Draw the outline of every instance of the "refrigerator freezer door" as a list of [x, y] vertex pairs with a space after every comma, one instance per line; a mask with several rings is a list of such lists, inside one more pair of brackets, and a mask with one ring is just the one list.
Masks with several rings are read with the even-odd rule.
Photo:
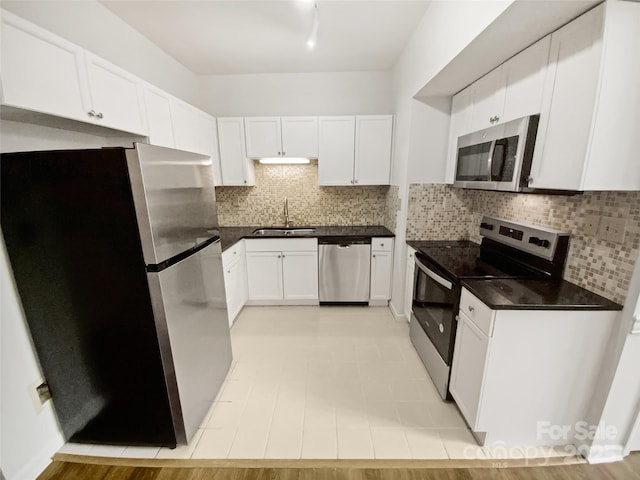
[[227, 315], [220, 242], [217, 241], [179, 262], [157, 273], [147, 273], [160, 343], [178, 443], [185, 443], [192, 438], [212, 404], [229, 370], [232, 359], [230, 336]]
[[144, 144], [136, 143], [135, 149], [127, 150], [127, 160], [143, 249], [145, 264], [158, 264], [194, 247], [204, 240], [216, 234], [217, 220], [212, 161], [209, 157], [189, 152]]

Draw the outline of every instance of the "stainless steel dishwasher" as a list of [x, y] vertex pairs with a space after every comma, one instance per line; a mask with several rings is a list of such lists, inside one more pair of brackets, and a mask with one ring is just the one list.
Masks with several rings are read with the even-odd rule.
[[368, 303], [370, 290], [370, 271], [371, 237], [321, 237], [318, 239], [319, 245], [319, 296], [320, 304], [346, 303], [355, 304], [363, 304]]

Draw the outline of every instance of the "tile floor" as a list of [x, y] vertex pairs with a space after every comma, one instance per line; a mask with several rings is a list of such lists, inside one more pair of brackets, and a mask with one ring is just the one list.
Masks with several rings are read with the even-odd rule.
[[407, 323], [394, 319], [388, 308], [362, 307], [245, 307], [232, 327], [233, 365], [216, 401], [190, 444], [175, 449], [95, 446], [66, 444], [59, 452], [89, 455], [145, 458], [268, 459], [451, 459], [516, 458], [562, 455], [560, 450], [490, 449], [478, 447], [454, 404], [442, 401], [409, 340]]

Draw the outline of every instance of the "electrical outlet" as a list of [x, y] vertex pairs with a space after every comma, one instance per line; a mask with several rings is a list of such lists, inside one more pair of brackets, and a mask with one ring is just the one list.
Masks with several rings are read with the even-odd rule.
[[607, 217], [602, 217], [598, 231], [598, 237], [603, 240], [618, 243], [623, 243], [626, 226], [626, 219]]
[[584, 219], [583, 227], [583, 231], [585, 235], [596, 236], [598, 232], [598, 228], [600, 223], [600, 216], [593, 214], [591, 215], [586, 215]]

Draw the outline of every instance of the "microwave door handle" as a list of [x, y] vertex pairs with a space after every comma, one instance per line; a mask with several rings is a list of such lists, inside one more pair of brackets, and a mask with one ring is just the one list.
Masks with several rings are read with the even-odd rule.
[[436, 282], [449, 290], [452, 290], [453, 286], [451, 282], [445, 279], [433, 272], [425, 266], [417, 259], [415, 259], [416, 266], [424, 273], [429, 277]]
[[488, 171], [488, 176], [487, 180], [490, 181], [492, 180], [492, 168], [493, 156], [495, 152], [496, 140], [493, 140], [490, 147], [488, 159], [487, 163], [488, 163], [487, 167], [488, 165], [487, 173]]
[[[504, 139], [500, 139], [493, 142], [492, 157], [491, 155], [490, 173], [491, 179], [493, 182], [495, 176], [502, 174], [506, 158], [507, 149], [506, 147], [508, 142]], [[496, 151], [500, 153], [500, 155], [496, 155]], [[494, 173], [494, 168], [497, 170]]]

